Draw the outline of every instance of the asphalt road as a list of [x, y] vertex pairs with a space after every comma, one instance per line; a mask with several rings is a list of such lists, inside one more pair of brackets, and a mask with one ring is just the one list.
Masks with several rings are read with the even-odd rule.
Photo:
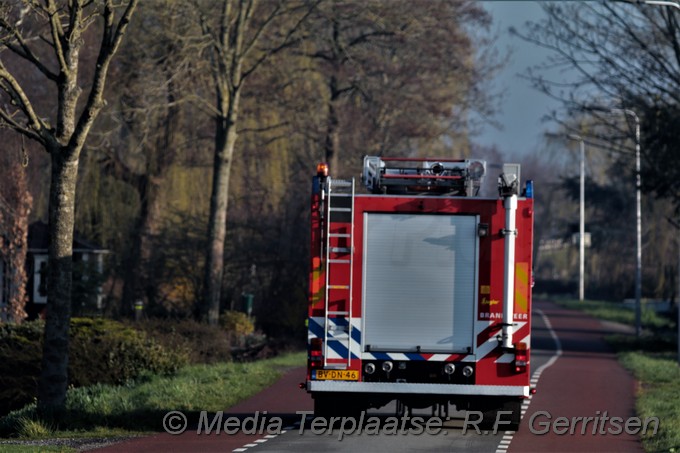
[[[195, 425], [181, 435], [164, 434], [132, 440], [97, 450], [101, 452], [163, 452], [187, 451], [285, 452], [317, 451], [324, 452], [440, 452], [449, 451], [482, 452], [573, 451], [642, 451], [637, 435], [617, 434], [613, 416], [626, 420], [633, 416], [635, 384], [631, 376], [622, 369], [602, 339], [612, 328], [582, 314], [562, 309], [552, 304], [537, 301], [533, 318], [531, 363], [534, 383], [539, 391], [523, 406], [526, 411], [519, 432], [478, 433], [472, 429], [463, 430], [465, 413], [451, 412], [443, 427], [436, 424], [440, 419], [429, 419], [427, 412], [416, 412], [413, 417], [422, 416], [422, 421], [415, 425], [394, 419], [394, 406], [367, 413], [373, 424], [365, 424], [362, 432], [347, 423], [344, 433], [337, 425], [333, 428], [311, 425], [311, 418], [305, 420], [299, 412], [312, 411], [312, 399], [296, 385], [304, 380], [304, 369], [292, 369], [276, 384], [250, 399], [225, 411], [220, 425], [230, 417], [234, 417], [232, 426], [240, 425], [243, 429], [233, 434], [215, 433], [215, 422], [211, 434], [205, 434], [205, 429], [216, 420], [211, 417], [203, 420], [203, 434], [198, 434]], [[584, 416], [593, 418], [584, 427]]]

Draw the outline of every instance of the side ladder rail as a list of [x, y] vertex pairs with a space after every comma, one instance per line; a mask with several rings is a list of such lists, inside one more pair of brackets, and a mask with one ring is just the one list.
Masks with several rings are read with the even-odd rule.
[[[355, 182], [354, 178], [347, 180], [333, 180], [330, 176], [327, 181], [327, 199], [328, 213], [326, 221], [325, 258], [326, 263], [325, 284], [324, 355], [324, 367], [328, 366], [330, 316], [345, 316], [347, 323], [346, 339], [331, 338], [330, 341], [343, 343], [347, 350], [347, 368], [351, 363], [351, 328], [353, 269], [353, 259], [354, 245], [353, 241], [354, 231], [354, 208]], [[348, 212], [350, 216], [350, 228], [349, 233], [331, 233], [332, 212]], [[340, 264], [349, 266], [349, 285], [332, 285], [330, 281], [331, 268]], [[330, 295], [333, 290], [347, 291], [345, 310], [330, 311]], [[345, 196], [350, 198], [350, 207], [333, 207], [333, 196]], [[331, 238], [341, 238], [347, 238], [348, 248], [331, 247]], [[330, 253], [348, 253], [348, 259], [330, 259]], [[333, 193], [336, 188], [350, 189], [346, 192], [342, 193]]]

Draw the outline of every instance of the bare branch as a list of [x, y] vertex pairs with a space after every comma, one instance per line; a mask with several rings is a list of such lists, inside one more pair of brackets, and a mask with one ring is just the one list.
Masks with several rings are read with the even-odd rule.
[[46, 143], [40, 135], [34, 131], [30, 129], [23, 126], [14, 120], [14, 118], [8, 114], [5, 110], [0, 109], [0, 126], [3, 122], [13, 130], [19, 133], [44, 145]]
[[37, 56], [35, 55], [22, 35], [16, 27], [10, 24], [4, 19], [0, 18], [0, 28], [8, 29], [18, 44], [18, 46], [13, 44], [10, 42], [6, 43], [6, 47], [14, 53], [30, 62], [48, 78], [53, 81], [57, 81], [57, 75], [43, 64]]
[[65, 74], [70, 74], [70, 69], [66, 61], [65, 50], [63, 46], [63, 42], [64, 32], [62, 27], [58, 10], [54, 0], [46, 0], [46, 12], [49, 14], [50, 28], [52, 40], [51, 43], [54, 47], [55, 51], [55, 55], [57, 58], [59, 63], [60, 71]]
[[102, 108], [105, 82], [111, 60], [116, 52], [126, 31], [139, 0], [129, 0], [117, 25], [115, 23], [115, 8], [113, 0], [106, 0], [104, 11], [104, 30], [92, 86], [85, 107], [74, 132], [69, 141], [69, 146], [75, 149], [82, 146], [98, 112]]
[[[284, 38], [280, 44], [266, 51], [247, 69], [243, 71], [242, 79], [247, 79], [257, 68], [269, 58], [285, 49], [290, 47], [300, 42], [302, 40], [293, 40], [292, 38], [295, 34], [309, 17], [320, 2], [320, 0], [318, 0], [307, 8], [306, 12], [299, 18], [295, 24], [288, 29]], [[270, 22], [266, 22], [257, 32], [261, 34]], [[251, 43], [251, 49], [255, 43], [254, 39]], [[245, 51], [248, 52], [249, 48]]]
[[[0, 61], [0, 88], [8, 94], [14, 106], [20, 110], [26, 117], [28, 121], [27, 128], [34, 130], [38, 135], [48, 128], [35, 112], [31, 103], [20, 84]], [[0, 110], [9, 115], [9, 112], [5, 112], [5, 108]]]

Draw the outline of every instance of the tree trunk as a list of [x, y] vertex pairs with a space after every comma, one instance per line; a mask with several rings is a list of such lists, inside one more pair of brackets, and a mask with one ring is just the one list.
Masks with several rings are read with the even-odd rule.
[[180, 128], [179, 119], [180, 110], [175, 104], [177, 100], [178, 88], [173, 80], [174, 74], [168, 66], [164, 71], [167, 90], [167, 115], [160, 117], [157, 123], [159, 134], [156, 138], [154, 148], [146, 148], [146, 168], [144, 173], [136, 175], [126, 168], [132, 185], [137, 192], [140, 200], [140, 212], [135, 222], [132, 247], [127, 262], [123, 292], [123, 306], [121, 311], [127, 315], [132, 315], [133, 307], [136, 301], [143, 300], [146, 313], [152, 313], [156, 308], [158, 289], [154, 261], [154, 243], [162, 227], [164, 199], [161, 187], [169, 169], [174, 164], [177, 151], [182, 146], [178, 144], [176, 131]]
[[[293, 12], [295, 8], [288, 10], [283, 7], [287, 2], [270, 2], [272, 9], [265, 13], [263, 21], [255, 30], [249, 31], [253, 17], [258, 17], [261, 13], [256, 6], [257, 2], [250, 0], [240, 0], [236, 2], [224, 1], [219, 19], [220, 23], [218, 36], [213, 35], [213, 53], [211, 57], [212, 75], [215, 81], [216, 101], [216, 115], [215, 152], [208, 235], [208, 242], [202, 304], [199, 310], [200, 317], [212, 325], [218, 322], [224, 271], [224, 252], [227, 227], [227, 218], [230, 174], [237, 137], [237, 123], [239, 112], [240, 95], [245, 79], [257, 69], [268, 58], [288, 45], [293, 32], [302, 22], [297, 22], [285, 35], [284, 41], [252, 59], [252, 65], [244, 70], [244, 62], [252, 52], [261, 53], [260, 45], [263, 34], [274, 24], [277, 16], [281, 17]], [[209, 27], [204, 27], [204, 32], [209, 31]]]
[[39, 384], [38, 409], [40, 413], [49, 417], [54, 415], [55, 411], [64, 407], [68, 376], [68, 341], [71, 306], [72, 264], [72, 242], [74, 227], [74, 213], [75, 197], [78, 168], [78, 154], [61, 149], [51, 151], [52, 161], [49, 206], [49, 231], [51, 240], [49, 248], [47, 287], [49, 304], [47, 310], [47, 320], [45, 327], [41, 376]]
[[153, 245], [154, 237], [158, 234], [162, 216], [162, 195], [160, 185], [162, 178], [147, 174], [136, 176], [135, 187], [139, 195], [141, 203], [139, 215], [135, 223], [132, 245], [127, 263], [126, 273], [123, 291], [123, 301], [122, 314], [131, 315], [136, 301], [142, 299], [146, 310], [152, 310], [156, 302], [155, 280], [152, 274]]
[[227, 116], [216, 118], [216, 129], [214, 171], [210, 207], [210, 212], [208, 238], [208, 254], [206, 260], [206, 264], [203, 305], [201, 315], [202, 320], [214, 325], [218, 323], [224, 267], [224, 251], [226, 235], [230, 172], [237, 137], [236, 124], [240, 91], [233, 92]]
[[145, 300], [145, 306], [150, 310], [154, 310], [157, 302], [157, 281], [154, 262], [155, 261], [154, 248], [155, 241], [160, 231], [162, 219], [163, 198], [162, 190], [160, 186], [163, 178], [158, 178], [150, 175], [148, 185], [146, 207], [147, 213], [141, 224], [141, 229], [139, 249], [140, 257], [140, 274], [143, 283], [142, 287]]
[[328, 109], [327, 129], [325, 141], [325, 160], [329, 165], [331, 174], [336, 175], [336, 176], [340, 173], [338, 152], [339, 150], [340, 137], [339, 130], [339, 120], [337, 115], [336, 100], [332, 97], [329, 102]]

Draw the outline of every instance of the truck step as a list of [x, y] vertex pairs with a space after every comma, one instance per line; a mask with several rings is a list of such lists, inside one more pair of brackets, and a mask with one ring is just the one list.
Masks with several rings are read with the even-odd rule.
[[346, 290], [350, 289], [350, 286], [348, 285], [330, 285], [329, 284], [328, 289], [339, 290]]
[[326, 369], [341, 370], [345, 370], [347, 369], [347, 365], [345, 364], [328, 364], [323, 368]]
[[344, 346], [348, 346], [349, 344], [349, 337], [347, 333], [348, 332], [329, 332], [333, 334], [333, 337], [329, 337], [327, 338], [327, 342], [336, 342], [341, 344]]

